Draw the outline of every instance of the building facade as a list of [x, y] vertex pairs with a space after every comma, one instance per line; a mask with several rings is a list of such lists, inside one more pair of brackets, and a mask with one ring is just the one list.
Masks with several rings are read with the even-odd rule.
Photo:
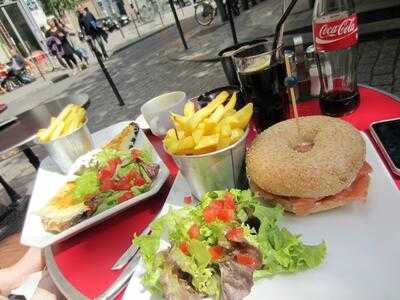
[[30, 2], [25, 2], [26, 0], [6, 0], [0, 2], [0, 62], [4, 63], [9, 60], [9, 50], [12, 48], [17, 48], [20, 53], [26, 56], [30, 55], [31, 52], [37, 50], [44, 50], [46, 49], [44, 37], [40, 28], [46, 21], [46, 17], [38, 2], [35, 0], [27, 0]]

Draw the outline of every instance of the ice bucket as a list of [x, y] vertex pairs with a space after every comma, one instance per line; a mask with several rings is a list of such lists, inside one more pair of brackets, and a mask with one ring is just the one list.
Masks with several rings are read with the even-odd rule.
[[87, 121], [79, 128], [69, 134], [48, 142], [42, 142], [38, 140], [38, 143], [44, 146], [47, 151], [49, 155], [56, 163], [60, 169], [63, 173], [67, 173], [69, 169], [76, 159], [86, 153], [93, 149], [93, 143], [92, 138], [87, 126]]
[[234, 144], [224, 149], [201, 155], [172, 155], [181, 172], [187, 181], [191, 189], [193, 196], [199, 199], [203, 193], [215, 190], [220, 190], [239, 187], [239, 182], [240, 174], [244, 159], [245, 154], [246, 140], [249, 131], [248, 127], [242, 137]]

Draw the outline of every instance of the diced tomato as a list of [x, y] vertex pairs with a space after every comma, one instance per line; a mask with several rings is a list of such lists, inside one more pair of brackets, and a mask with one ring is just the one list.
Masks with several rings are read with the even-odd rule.
[[214, 209], [210, 207], [206, 207], [203, 212], [203, 217], [206, 223], [210, 223], [214, 221], [217, 218], [218, 210]]
[[246, 254], [242, 254], [238, 253], [237, 255], [236, 253], [236, 261], [241, 264], [244, 265], [251, 266], [255, 266], [257, 264], [256, 260], [252, 257]]
[[144, 185], [146, 182], [144, 178], [139, 175], [138, 177], [134, 179], [134, 181], [135, 185], [140, 186]]
[[103, 169], [107, 169], [112, 175], [112, 177], [115, 173], [117, 166], [122, 163], [122, 161], [119, 157], [112, 159], [107, 162], [107, 166]]
[[114, 183], [114, 188], [112, 189], [120, 191], [125, 190], [130, 190], [132, 186], [132, 184], [128, 181], [126, 179], [122, 179]]
[[113, 189], [114, 187], [114, 182], [110, 179], [112, 178], [105, 178], [105, 179], [101, 181], [100, 190], [101, 192], [105, 192]]
[[200, 229], [198, 225], [194, 223], [189, 229], [188, 232], [189, 237], [192, 239], [198, 239], [198, 238], [200, 235]]
[[211, 246], [208, 250], [210, 254], [213, 261], [215, 261], [221, 258], [222, 254], [224, 250], [224, 248], [220, 246]]
[[181, 244], [180, 242], [179, 249], [183, 252], [181, 253], [188, 254], [189, 250], [189, 246], [187, 242], [182, 242]]
[[134, 194], [130, 191], [126, 191], [128, 192], [124, 192], [121, 196], [120, 195], [117, 199], [119, 203], [123, 202], [132, 198], [133, 196], [134, 198]]
[[234, 218], [234, 210], [232, 209], [227, 208], [223, 208], [218, 211], [218, 213], [217, 218], [222, 221], [225, 222], [229, 222], [233, 220]]
[[185, 196], [184, 199], [184, 203], [187, 204], [192, 204], [193, 200], [192, 202], [192, 197], [190, 196]]
[[220, 199], [216, 199], [218, 200], [212, 200], [209, 205], [209, 207], [214, 208], [212, 209], [216, 209], [218, 210], [223, 208], [224, 206], [224, 201]]
[[140, 157], [140, 150], [136, 149], [132, 149], [131, 152], [131, 157], [133, 161], [135, 161], [139, 159]]
[[140, 176], [137, 171], [132, 171], [134, 170], [130, 171], [127, 175], [124, 176], [126, 177], [130, 180], [136, 179], [136, 178]]
[[242, 228], [230, 228], [226, 234], [226, 238], [230, 241], [236, 242], [240, 242], [243, 238], [244, 237], [244, 233]]
[[234, 209], [235, 208], [234, 197], [230, 192], [226, 192], [224, 196], [224, 208]]
[[111, 178], [113, 175], [110, 170], [109, 170], [105, 168], [104, 168], [100, 170], [97, 175], [97, 178], [102, 181], [103, 180], [106, 178]]

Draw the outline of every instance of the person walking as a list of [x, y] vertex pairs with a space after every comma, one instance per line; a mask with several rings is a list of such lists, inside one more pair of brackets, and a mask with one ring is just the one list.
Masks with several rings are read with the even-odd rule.
[[81, 4], [77, 5], [78, 15], [78, 21], [82, 31], [87, 37], [91, 38], [93, 42], [95, 42], [99, 45], [102, 54], [105, 60], [108, 60], [109, 57], [105, 48], [102, 38], [102, 31], [98, 24], [96, 19], [90, 11]]
[[62, 57], [64, 58], [71, 70], [73, 70], [73, 75], [77, 74], [79, 71], [79, 66], [77, 61], [74, 56], [74, 50], [67, 38], [67, 32], [65, 32], [62, 28], [58, 27], [53, 19], [49, 19], [48, 22], [49, 27], [50, 27], [49, 31], [49, 35], [50, 37], [54, 37], [60, 40], [63, 53]]
[[65, 31], [68, 35], [68, 40], [71, 45], [75, 55], [78, 57], [82, 64], [82, 69], [87, 67], [89, 63], [89, 58], [86, 51], [77, 44], [77, 40], [76, 37], [77, 33], [74, 30], [74, 29], [67, 25], [64, 21], [55, 19], [54, 21], [55, 21], [56, 26], [60, 28]]

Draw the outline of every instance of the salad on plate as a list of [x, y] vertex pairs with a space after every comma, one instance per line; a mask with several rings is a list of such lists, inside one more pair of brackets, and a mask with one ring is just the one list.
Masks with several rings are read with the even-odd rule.
[[125, 150], [118, 150], [111, 148], [103, 148], [94, 155], [87, 164], [82, 166], [75, 174], [75, 179], [67, 182], [39, 212], [43, 224], [46, 231], [55, 233], [60, 232], [92, 216], [100, 213], [150, 190], [153, 182], [159, 171], [160, 166], [154, 162], [151, 153], [145, 149], [141, 149], [133, 148]]
[[[201, 299], [205, 297], [219, 299], [241, 299], [249, 295], [255, 280], [281, 273], [293, 273], [316, 267], [321, 264], [326, 254], [326, 247], [324, 241], [317, 245], [307, 245], [302, 242], [300, 235], [293, 234], [278, 224], [284, 212], [281, 206], [265, 207], [251, 191], [233, 189], [225, 191], [215, 191], [204, 194], [197, 206], [187, 205], [179, 209], [172, 209], [166, 214], [155, 220], [151, 225], [151, 234], [134, 237], [133, 243], [139, 246], [146, 271], [142, 278], [143, 285], [152, 292], [163, 296], [167, 299]], [[162, 241], [168, 243], [166, 249], [161, 249]]]

